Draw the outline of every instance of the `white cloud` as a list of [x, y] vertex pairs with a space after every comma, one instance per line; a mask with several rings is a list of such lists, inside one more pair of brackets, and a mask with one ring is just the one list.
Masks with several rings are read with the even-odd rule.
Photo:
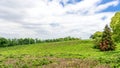
[[[67, 2], [68, 0], [52, 0], [54, 1], [46, 0], [10, 0], [12, 1], [6, 0], [2, 0], [0, 4], [0, 35], [1, 33], [3, 37], [4, 36], [11, 38], [12, 37], [19, 37], [17, 38], [24, 37], [30, 37], [37, 38], [37, 37], [45, 39], [47, 38], [51, 38], [64, 37], [69, 35], [71, 36], [78, 37], [87, 38], [93, 33], [100, 30], [100, 31], [104, 28], [105, 24], [107, 24], [109, 23], [111, 18], [114, 14], [116, 12], [105, 12], [97, 13], [95, 12], [99, 12], [109, 7], [110, 6], [115, 6], [118, 4], [118, 0], [114, 0], [114, 1], [103, 4], [98, 4], [102, 1], [100, 0], [93, 0], [91, 1], [87, 0], [83, 0], [75, 4], [67, 4]], [[59, 3], [62, 1], [65, 5], [64, 7]], [[105, 19], [101, 19], [104, 17], [105, 17]], [[14, 36], [15, 35], [17, 36]]]
[[99, 12], [105, 9], [106, 9], [111, 6], [117, 6], [119, 4], [119, 0], [115, 0], [104, 4], [102, 4], [98, 6], [96, 6], [93, 8], [92, 9], [90, 12], [95, 13], [95, 12]]

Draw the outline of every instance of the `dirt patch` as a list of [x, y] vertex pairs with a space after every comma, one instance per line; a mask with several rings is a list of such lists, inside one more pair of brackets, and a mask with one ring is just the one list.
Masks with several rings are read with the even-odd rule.
[[108, 65], [97, 65], [99, 64], [98, 61], [87, 59], [69, 59], [55, 58], [50, 58], [56, 62], [43, 66], [43, 68], [110, 68], [110, 66]]

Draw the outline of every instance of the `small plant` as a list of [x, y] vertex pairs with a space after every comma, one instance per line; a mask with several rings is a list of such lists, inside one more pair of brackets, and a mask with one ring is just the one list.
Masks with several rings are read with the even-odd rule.
[[33, 61], [33, 65], [36, 66], [41, 66], [46, 65], [51, 63], [53, 62], [47, 59], [37, 59]]
[[20, 67], [24, 68], [28, 68], [30, 67], [26, 64], [24, 64]]

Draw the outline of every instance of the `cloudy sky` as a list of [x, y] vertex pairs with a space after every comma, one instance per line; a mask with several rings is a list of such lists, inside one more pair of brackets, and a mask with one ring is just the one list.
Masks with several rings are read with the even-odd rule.
[[0, 36], [8, 38], [15, 38], [28, 37], [45, 39], [52, 38], [56, 38], [70, 36], [82, 38], [87, 38], [96, 31], [102, 31], [105, 25], [110, 23], [111, 18], [114, 14], [115, 12], [120, 11], [120, 0], [0, 0]]

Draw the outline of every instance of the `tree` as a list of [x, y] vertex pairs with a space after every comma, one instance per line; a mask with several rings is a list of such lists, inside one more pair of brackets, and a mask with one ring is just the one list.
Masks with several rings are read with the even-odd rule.
[[12, 39], [12, 45], [18, 45], [18, 41], [15, 37], [15, 39]]
[[89, 37], [94, 40], [94, 45], [95, 43], [94, 48], [100, 49], [99, 48], [99, 44], [101, 40], [102, 34], [102, 32], [98, 31], [97, 31], [92, 35]]
[[30, 44], [30, 42], [29, 38], [24, 38], [23, 40], [23, 44]]
[[8, 43], [9, 41], [8, 46], [13, 46], [14, 45], [12, 39], [8, 39]]
[[24, 44], [24, 40], [25, 39], [22, 38], [18, 39], [19, 44], [17, 45], [23, 45]]
[[111, 27], [113, 31], [113, 35], [112, 36], [115, 42], [120, 42], [120, 12], [118, 12], [112, 17], [111, 21], [110, 26]]
[[8, 40], [4, 38], [0, 38], [0, 47], [4, 47], [8, 46]]
[[41, 39], [36, 38], [35, 41], [35, 43], [42, 43], [44, 41], [39, 40]]
[[98, 31], [97, 31], [92, 35], [89, 37], [93, 39], [100, 38], [102, 37], [102, 32]]
[[29, 42], [31, 43], [28, 44], [35, 44], [35, 40], [31, 38], [29, 38]]
[[103, 32], [100, 44], [100, 49], [101, 51], [105, 51], [114, 50], [115, 48], [115, 44], [112, 39], [111, 36], [111, 29], [107, 26], [109, 25], [106, 25]]

